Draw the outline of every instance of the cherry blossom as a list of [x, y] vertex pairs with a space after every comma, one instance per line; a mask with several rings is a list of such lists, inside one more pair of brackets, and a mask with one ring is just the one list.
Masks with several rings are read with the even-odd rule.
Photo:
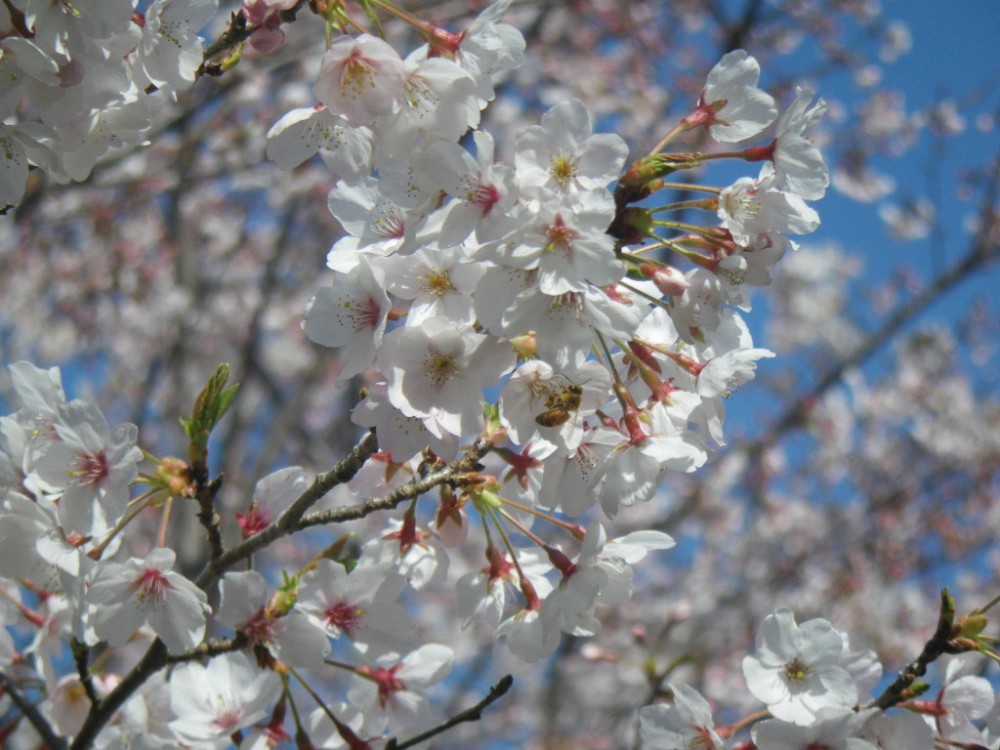
[[452, 668], [454, 657], [452, 650], [440, 644], [426, 644], [401, 657], [380, 659], [369, 666], [357, 668], [349, 695], [349, 702], [365, 714], [365, 732], [378, 735], [387, 729], [391, 732], [413, 732], [429, 722], [427, 700], [423, 693], [426, 688], [442, 680]]
[[806, 200], [815, 200], [822, 198], [829, 183], [829, 173], [819, 149], [807, 136], [825, 114], [827, 106], [822, 98], [809, 108], [815, 93], [808, 89], [797, 89], [795, 100], [778, 121], [777, 136], [773, 149], [773, 159], [778, 186]]
[[216, 619], [219, 623], [247, 633], [253, 645], [259, 644], [270, 649], [277, 658], [290, 665], [305, 668], [314, 667], [326, 654], [329, 648], [326, 640], [311, 624], [305, 615], [299, 612], [282, 613], [269, 606], [271, 601], [266, 580], [256, 571], [228, 572], [219, 584], [220, 600]]
[[414, 646], [414, 624], [397, 600], [405, 586], [405, 580], [393, 571], [370, 565], [361, 565], [348, 574], [342, 565], [328, 560], [321, 560], [315, 569], [304, 576], [299, 591], [296, 608], [309, 617], [314, 626], [335, 640], [343, 636], [360, 652], [373, 659], [388, 653], [403, 653]]
[[229, 736], [234, 732], [249, 727], [265, 718], [281, 693], [281, 681], [276, 673], [259, 669], [244, 654], [237, 652], [216, 657], [204, 665], [193, 662], [184, 663], [175, 668], [170, 680], [170, 705], [176, 716], [181, 717], [170, 722], [170, 726], [178, 740], [187, 743], [215, 742]]
[[881, 750], [931, 750], [934, 746], [934, 736], [930, 727], [920, 716], [908, 713], [887, 714], [883, 713], [876, 713], [868, 717], [860, 733], [860, 738], [868, 741]]
[[122, 645], [144, 624], [149, 624], [173, 654], [195, 647], [204, 637], [208, 607], [206, 594], [181, 575], [171, 570], [177, 557], [172, 549], [156, 548], [143, 559], [133, 558], [124, 563], [106, 562], [97, 564], [87, 595], [88, 602], [94, 606], [92, 613], [95, 633], [114, 646]]
[[[854, 707], [857, 700], [857, 689], [848, 672], [839, 665], [844, 640], [828, 621], [816, 617], [798, 626], [790, 609], [783, 608], [766, 617], [758, 633], [756, 655], [743, 658], [743, 669], [748, 688], [753, 695], [767, 704], [769, 710], [777, 719], [803, 726], [812, 725], [822, 710]], [[790, 730], [774, 730], [782, 733]]]
[[129, 497], [128, 485], [136, 476], [138, 463], [143, 456], [136, 446], [137, 430], [131, 423], [111, 428], [97, 407], [84, 402], [72, 402], [59, 405], [53, 427], [59, 439], [42, 445], [29, 457], [29, 466], [46, 484], [49, 490], [60, 495], [58, 513], [61, 525], [68, 531], [88, 535], [105, 531], [124, 514]]
[[777, 109], [771, 96], [757, 88], [760, 75], [760, 67], [756, 60], [743, 50], [736, 50], [726, 54], [709, 73], [695, 112], [685, 118], [685, 123], [691, 126], [706, 126], [714, 140], [726, 143], [741, 141], [756, 135], [773, 122], [777, 115]]
[[692, 747], [707, 750], [723, 750], [723, 741], [715, 731], [711, 708], [698, 692], [684, 683], [675, 682], [669, 685], [673, 700], [672, 705], [660, 704], [644, 707], [639, 711], [640, 730], [644, 745], [655, 750], [687, 750]]
[[402, 107], [406, 77], [402, 61], [397, 52], [386, 42], [367, 33], [356, 38], [345, 34], [332, 41], [324, 56], [315, 88], [317, 98], [333, 115], [341, 115], [354, 126], [371, 124], [380, 115], [397, 113]]
[[245, 511], [236, 513], [236, 519], [244, 538], [250, 537], [266, 528], [308, 487], [308, 477], [300, 467], [289, 467], [277, 471], [259, 480], [254, 490], [254, 497]]
[[[470, 434], [481, 420], [482, 383], [496, 382], [513, 364], [513, 353], [508, 346], [490, 339], [484, 335], [456, 329], [452, 322], [440, 317], [424, 320], [420, 327], [405, 327], [389, 333], [379, 355], [378, 368], [386, 374], [389, 400], [407, 416], [423, 418], [433, 417], [442, 428], [454, 435]], [[435, 430], [425, 421], [429, 429]]]
[[318, 153], [331, 170], [340, 175], [351, 177], [359, 176], [370, 166], [372, 155], [371, 132], [365, 128], [351, 127], [347, 121], [330, 112], [326, 107], [319, 107], [295, 109], [287, 113], [272, 126], [267, 135], [267, 157], [284, 169], [292, 169]]
[[757, 180], [742, 177], [732, 185], [723, 190], [719, 200], [719, 216], [723, 224], [731, 233], [735, 242], [742, 245], [749, 245], [762, 235], [779, 234], [807, 234], [815, 231], [819, 224], [819, 216], [798, 194], [773, 188], [776, 179], [773, 171], [766, 164]]
[[503, 164], [494, 164], [494, 143], [492, 135], [484, 131], [476, 131], [473, 135], [475, 146], [475, 158], [458, 144], [436, 140], [420, 151], [415, 160], [415, 167], [441, 187], [452, 199], [442, 227], [440, 242], [446, 246], [460, 243], [474, 232], [479, 242], [484, 243], [499, 239], [513, 229], [515, 223], [510, 213], [518, 197], [511, 168]]
[[381, 273], [362, 260], [351, 274], [339, 274], [335, 276], [331, 286], [323, 289], [310, 301], [303, 313], [303, 329], [310, 339], [326, 346], [344, 347], [348, 354], [338, 377], [341, 382], [360, 373], [371, 365], [385, 329], [390, 304], [381, 279]]
[[138, 51], [137, 60], [146, 79], [155, 86], [181, 89], [194, 81], [195, 72], [201, 61], [201, 41], [196, 34], [214, 14], [218, 6], [218, 0], [155, 0], [146, 11], [141, 44]]
[[972, 722], [986, 715], [994, 705], [995, 698], [993, 690], [988, 681], [981, 676], [962, 673], [970, 666], [968, 661], [958, 658], [950, 661], [947, 666], [944, 681], [936, 699], [931, 705], [925, 705], [927, 722], [932, 724], [938, 735], [952, 741], [977, 743], [982, 739], [980, 731]]
[[559, 103], [542, 115], [540, 125], [527, 127], [518, 134], [515, 158], [518, 182], [523, 192], [537, 190], [543, 195], [549, 190], [565, 191], [569, 190], [584, 191], [607, 187], [620, 173], [628, 153], [624, 140], [614, 134], [593, 134], [590, 115], [583, 103], [576, 99]]
[[[106, 368], [112, 415], [138, 404], [132, 424], [113, 425], [92, 402], [66, 400], [59, 372], [19, 362], [10, 372], [21, 409], [0, 418], [0, 564], [5, 635], [35, 631], [29, 647], [0, 636], [7, 685], [38, 686], [42, 720], [88, 747], [272, 747], [295, 744], [359, 748], [421, 730], [435, 721], [427, 694], [459, 657], [488, 659], [487, 639], [503, 645], [498, 657], [534, 661], [560, 651], [558, 698], [586, 722], [553, 717], [553, 743], [589, 730], [591, 712], [634, 716], [637, 701], [668, 686], [673, 705], [642, 709], [639, 730], [653, 747], [809, 748], [931, 747], [931, 725], [872, 710], [852, 711], [878, 684], [882, 669], [874, 650], [852, 651], [846, 634], [820, 618], [797, 626], [788, 608], [767, 617], [743, 669], [750, 694], [768, 705], [769, 721], [722, 668], [744, 652], [748, 619], [778, 595], [802, 610], [841, 618], [895, 660], [921, 651], [915, 632], [932, 608], [922, 594], [884, 585], [936, 567], [926, 548], [954, 549], [990, 531], [917, 505], [924, 463], [946, 480], [993, 476], [992, 402], [946, 371], [947, 346], [914, 345], [894, 387], [870, 389], [860, 374], [773, 419], [820, 443], [830, 476], [852, 462], [883, 478], [875, 525], [853, 503], [819, 512], [805, 501], [821, 480], [782, 483], [772, 478], [801, 457], [778, 437], [722, 452], [714, 471], [692, 478], [727, 443], [726, 404], [772, 355], [749, 336], [750, 287], [770, 286], [780, 259], [792, 274], [769, 306], [789, 305], [793, 341], [850, 353], [859, 334], [840, 314], [849, 265], [839, 254], [783, 256], [792, 236], [814, 232], [820, 219], [806, 201], [821, 198], [830, 179], [814, 134], [827, 105], [801, 89], [767, 145], [731, 152], [716, 147], [761, 133], [778, 115], [772, 98], [758, 89], [762, 64], [739, 49], [712, 68], [695, 108], [654, 150], [626, 167], [626, 139], [599, 130], [611, 126], [643, 149], [686, 95], [665, 90], [666, 73], [682, 72], [697, 93], [700, 49], [672, 36], [707, 20], [697, 3], [602, 8], [495, 3], [454, 33], [416, 7], [376, 23], [383, 6], [260, 0], [218, 17], [206, 50], [196, 35], [215, 13], [215, 0], [54, 4], [33, 0], [0, 4], [0, 43], [9, 79], [1, 137], [0, 207], [19, 208], [0, 236], [18, 281], [3, 288], [41, 352], [74, 352], [73, 384], [87, 367]], [[903, 708], [926, 713], [944, 740], [997, 744], [979, 727], [993, 690], [950, 671], [934, 701], [907, 697]], [[745, 23], [765, 69], [799, 39], [771, 12]], [[606, 56], [621, 26], [676, 53], [668, 69], [643, 79], [656, 54]], [[205, 384], [193, 346], [227, 361], [243, 382], [231, 403]], [[767, 162], [759, 174], [711, 185], [715, 160]], [[12, 748], [50, 744], [34, 721], [13, 721]], [[899, 447], [879, 427], [925, 402]], [[656, 524], [686, 538], [662, 569], [640, 564], [649, 552], [674, 546]], [[525, 39], [502, 20], [507, 14], [545, 39], [524, 71]], [[886, 140], [906, 134], [904, 119], [878, 122], [889, 100], [867, 114]], [[172, 206], [169, 227], [136, 209], [145, 199]], [[929, 128], [953, 134], [960, 114], [940, 106]], [[979, 521], [990, 496], [982, 487], [961, 516]], [[54, 299], [59, 314], [36, 319], [33, 295]], [[940, 526], [933, 545], [914, 535], [926, 516]], [[837, 25], [805, 8], [800, 14], [819, 34]], [[106, 351], [81, 355], [82, 345], [104, 346], [94, 332], [114, 330]], [[607, 734], [607, 743], [635, 744], [634, 727]], [[314, 690], [326, 709], [307, 713], [299, 697]], [[68, 190], [51, 185], [94, 173], [92, 184]], [[627, 601], [642, 582], [666, 595]], [[676, 20], [662, 40], [653, 24], [662, 12]], [[505, 79], [514, 95], [483, 111]], [[706, 695], [734, 724], [717, 729]], [[427, 44], [407, 53], [395, 46], [415, 33]], [[548, 51], [570, 29], [577, 50]], [[561, 649], [562, 634], [602, 639]], [[633, 531], [615, 539], [597, 514]], [[528, 110], [538, 102], [555, 103], [537, 124]], [[863, 175], [871, 138], [853, 148]], [[314, 278], [330, 242], [328, 283]], [[600, 682], [573, 670], [608, 666]], [[253, 163], [263, 152], [288, 175]], [[370, 430], [353, 450], [354, 424]], [[851, 399], [870, 410], [857, 422]], [[688, 199], [663, 198], [683, 184]]]
[[818, 747], [834, 750], [877, 750], [876, 746], [865, 740], [852, 736], [866, 717], [849, 711], [839, 713], [821, 713], [815, 722], [807, 726], [800, 726], [775, 719], [762, 722], [753, 726], [753, 740], [758, 747], [776, 750], [811, 750]]

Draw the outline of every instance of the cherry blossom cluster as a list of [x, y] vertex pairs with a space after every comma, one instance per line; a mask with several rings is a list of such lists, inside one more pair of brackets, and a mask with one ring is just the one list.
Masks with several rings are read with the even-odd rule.
[[[284, 726], [287, 685], [279, 675], [316, 670], [322, 662], [350, 670], [352, 681], [343, 703], [326, 704], [295, 720], [314, 747], [370, 747], [375, 738], [425, 729], [430, 713], [425, 691], [449, 674], [455, 654], [445, 645], [419, 643], [417, 627], [399, 600], [405, 588], [425, 586], [444, 561], [425, 540], [414, 544], [415, 556], [401, 546], [404, 529], [367, 541], [351, 566], [321, 556], [273, 589], [258, 571], [228, 571], [219, 579], [217, 604], [210, 607], [205, 589], [174, 570], [174, 550], [160, 545], [141, 557], [118, 554], [130, 542], [120, 534], [139, 509], [157, 507], [168, 493], [186, 496], [185, 475], [161, 460], [159, 476], [139, 476], [135, 425], [112, 426], [90, 402], [66, 399], [58, 369], [44, 370], [22, 361], [9, 368], [22, 408], [0, 419], [0, 481], [5, 489], [0, 514], [0, 585], [5, 593], [0, 632], [0, 670], [31, 669], [45, 689], [42, 711], [57, 736], [71, 738], [82, 729], [92, 700], [109, 695], [155, 637], [177, 664], [168, 675], [150, 676], [97, 737], [93, 746], [220, 747], [240, 731], [240, 748], [274, 748], [291, 739]], [[768, 616], [759, 629], [755, 653], [744, 658], [742, 668], [748, 692], [767, 708], [724, 726], [716, 726], [710, 704], [685, 682], [669, 683], [670, 702], [642, 708], [639, 715], [644, 746], [657, 750], [744, 748], [884, 750], [932, 750], [938, 742], [1000, 748], [1000, 716], [989, 681], [971, 672], [975, 662], [952, 659], [933, 699], [911, 680], [891, 703], [871, 697], [883, 674], [875, 652], [851, 649], [849, 637], [822, 618], [799, 623], [784, 607]], [[552, 548], [547, 556], [521, 551], [519, 568], [545, 600], [556, 628], [584, 631], [595, 624], [584, 606], [596, 592], [604, 604], [621, 604], [631, 585], [631, 566], [652, 550], [669, 547], [669, 537], [648, 530], [608, 542], [595, 522], [572, 563]], [[291, 466], [260, 480], [251, 507], [236, 519], [247, 540], [263, 533], [311, 488], [305, 471]], [[484, 583], [513, 571], [496, 557], [481, 575], [457, 582], [459, 607], [471, 614], [499, 620], [503, 610], [502, 584], [483, 598]], [[956, 620], [953, 613], [939, 626], [941, 651], [973, 650], [985, 620], [980, 612]], [[77, 650], [107, 644], [106, 665], [85, 684], [79, 672], [66, 672], [60, 662], [67, 641]], [[21, 654], [7, 628], [23, 618], [35, 625], [36, 635]], [[34, 726], [23, 721], [9, 740], [19, 747], [36, 737]], [[155, 489], [129, 504], [129, 482], [138, 478]], [[237, 632], [227, 648], [205, 641], [207, 632]], [[567, 573], [556, 587], [545, 576], [553, 566]], [[532, 647], [510, 627], [511, 649]], [[204, 665], [194, 658], [215, 653]], [[886, 705], [908, 710], [887, 714]], [[32, 608], [22, 590], [38, 601]], [[739, 739], [748, 728], [751, 741]]]
[[[779, 121], [771, 145], [734, 152], [667, 154], [662, 149], [674, 136], [699, 128], [726, 145], [755, 136], [777, 120], [775, 101], [758, 87], [759, 65], [742, 50], [727, 55], [716, 65], [691, 113], [647, 156], [626, 167], [627, 147], [616, 135], [594, 135], [588, 111], [576, 100], [558, 104], [515, 138], [513, 165], [496, 162], [494, 138], [474, 126], [493, 95], [493, 77], [518, 64], [524, 40], [499, 19], [507, 4], [497, 2], [460, 35], [424, 30], [428, 43], [404, 58], [376, 36], [344, 36], [331, 40], [314, 87], [318, 105], [286, 113], [269, 133], [268, 154], [289, 168], [319, 152], [339, 179], [328, 197], [329, 208], [347, 232], [328, 253], [334, 279], [306, 307], [303, 328], [311, 340], [341, 350], [339, 383], [367, 374], [366, 395], [352, 413], [355, 424], [376, 430], [382, 460], [402, 479], [457, 456], [459, 447], [483, 438], [491, 470], [467, 474], [442, 500], [434, 531], [419, 529], [413, 509], [394, 534], [403, 550], [457, 543], [468, 534], [470, 507], [484, 525], [487, 569], [459, 583], [459, 615], [480, 615], [517, 656], [535, 661], [554, 652], [563, 633], [588, 636], [598, 631], [593, 608], [628, 595], [629, 565], [648, 550], [673, 545], [664, 534], [607, 542], [599, 521], [586, 528], [559, 521], [553, 512], [576, 518], [598, 505], [607, 516], [650, 497], [668, 472], [693, 472], [723, 443], [724, 399], [755, 374], [756, 360], [774, 355], [755, 347], [736, 307], [749, 308], [747, 285], [766, 285], [792, 234], [812, 232], [820, 220], [806, 201], [821, 197], [829, 180], [822, 158], [807, 134], [825, 109], [803, 90]], [[690, 185], [708, 197], [660, 210], [644, 207], [672, 174], [725, 156], [764, 163], [759, 175], [722, 188]], [[543, 522], [582, 543], [575, 562], [532, 526]], [[668, 210], [710, 211], [718, 222], [705, 226], [655, 217]], [[664, 248], [694, 267], [686, 272], [655, 257]], [[421, 556], [423, 568], [447, 556], [440, 550]], [[546, 577], [528, 574], [539, 554]], [[519, 549], [511, 539], [522, 536], [531, 543]]]
[[163, 104], [191, 85], [202, 59], [202, 43], [197, 33], [216, 12], [219, 0], [153, 0], [142, 14], [135, 10], [138, 0], [75, 0], [71, 2], [37, 2], [33, 0], [13, 0], [0, 6], [0, 48], [3, 60], [0, 103], [0, 211], [5, 213], [22, 200], [30, 166], [38, 167], [59, 183], [86, 179], [96, 162], [116, 150], [144, 143], [158, 120]]
[[[649, 750], [723, 749], [730, 748], [773, 750], [932, 750], [940, 746], [997, 748], [1000, 744], [1000, 709], [989, 681], [973, 673], [977, 663], [961, 657], [948, 662], [941, 688], [933, 699], [916, 698], [929, 686], [916, 687], [907, 700], [895, 704], [906, 711], [886, 712], [887, 703], [871, 697], [882, 678], [882, 667], [874, 651], [852, 651], [848, 636], [820, 617], [797, 625], [792, 611], [784, 607], [767, 616], [757, 634], [756, 653], [743, 658], [743, 670], [748, 691], [766, 706], [766, 710], [726, 726], [715, 726], [712, 707], [699, 692], [681, 681], [669, 684], [670, 702], [644, 707], [639, 712], [641, 737]], [[751, 740], [725, 742], [749, 725]], [[987, 717], [983, 727], [973, 722]]]

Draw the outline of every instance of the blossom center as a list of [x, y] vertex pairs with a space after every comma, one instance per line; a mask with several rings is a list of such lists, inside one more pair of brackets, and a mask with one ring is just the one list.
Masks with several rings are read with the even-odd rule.
[[351, 303], [354, 322], [356, 330], [364, 330], [369, 329], [374, 330], [378, 325], [381, 319], [381, 309], [377, 300], [373, 298], [368, 299]]
[[439, 386], [457, 376], [459, 372], [459, 367], [453, 356], [439, 353], [430, 353], [425, 360], [425, 369], [431, 381], [435, 386]]
[[805, 680], [810, 671], [809, 667], [797, 657], [785, 665], [785, 675], [788, 680], [794, 682], [801, 682]]
[[737, 216], [746, 219], [750, 219], [757, 218], [761, 212], [761, 204], [752, 194], [746, 193], [734, 193], [726, 197], [725, 202], [725, 206], [728, 213], [733, 216]]
[[225, 710], [216, 716], [214, 723], [220, 730], [227, 731], [233, 729], [239, 725], [243, 718], [242, 711], [232, 709]]
[[423, 290], [428, 293], [438, 296], [442, 296], [454, 290], [454, 288], [446, 271], [441, 273], [432, 273], [425, 276], [417, 277], [421, 280]]
[[372, 228], [376, 234], [387, 239], [400, 239], [404, 237], [405, 231], [405, 218], [397, 208], [393, 207], [381, 207], [377, 206], [373, 211], [374, 218], [372, 222]]
[[359, 668], [358, 672], [366, 675], [378, 685], [379, 700], [380, 704], [384, 709], [392, 694], [405, 689], [405, 685], [396, 675], [403, 665], [399, 664], [391, 668], [380, 667], [372, 668]]
[[75, 483], [79, 485], [97, 484], [106, 478], [110, 472], [106, 454], [102, 451], [93, 452], [89, 451], [81, 451], [76, 454], [70, 473], [74, 478]]
[[502, 553], [494, 553], [490, 555], [490, 565], [481, 571], [488, 574], [490, 584], [498, 580], [510, 580], [514, 572], [514, 567], [511, 561]]
[[366, 88], [374, 89], [376, 85], [375, 81], [377, 72], [367, 59], [362, 56], [356, 49], [344, 63], [340, 84], [340, 96], [357, 99], [363, 96]]
[[714, 746], [709, 729], [702, 726], [693, 726], [694, 735], [690, 737], [688, 746], [689, 750], [711, 750]]
[[552, 224], [545, 228], [545, 252], [552, 252], [558, 250], [567, 255], [571, 255], [573, 242], [579, 237], [579, 233], [574, 229], [566, 224], [560, 215], [557, 215]]
[[361, 618], [364, 614], [364, 610], [345, 601], [341, 601], [329, 607], [324, 612], [324, 619], [328, 626], [334, 627], [345, 632], [349, 635], [359, 627]]
[[487, 214], [501, 199], [501, 193], [494, 185], [480, 182], [473, 185], [467, 190], [465, 200], [469, 203], [476, 206], [481, 210], [483, 214]]
[[552, 157], [550, 161], [549, 173], [554, 181], [564, 188], [567, 185], [574, 179], [577, 174], [577, 161], [574, 157], [560, 153]]
[[138, 587], [137, 598], [141, 600], [149, 598], [159, 601], [165, 598], [166, 591], [170, 588], [170, 584], [162, 572], [154, 568], [144, 570], [138, 581]]
[[404, 92], [406, 97], [407, 103], [411, 110], [418, 110], [423, 104], [426, 110], [431, 111], [436, 107], [438, 100], [434, 95], [430, 88], [425, 81], [415, 78], [411, 78], [406, 82]]
[[245, 626], [246, 631], [249, 636], [252, 643], [271, 643], [274, 638], [274, 621], [267, 617], [262, 607]]
[[244, 539], [248, 538], [257, 534], [269, 525], [271, 520], [267, 515], [262, 512], [260, 507], [255, 501], [245, 514], [237, 511], [236, 518]]

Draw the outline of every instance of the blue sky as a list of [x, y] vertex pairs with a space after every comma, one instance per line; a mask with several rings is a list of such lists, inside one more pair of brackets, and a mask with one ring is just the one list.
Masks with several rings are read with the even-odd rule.
[[[1000, 154], [1000, 130], [983, 131], [977, 127], [977, 117], [990, 114], [1000, 120], [1000, 2], [989, 0], [949, 3], [889, 0], [883, 3], [884, 19], [905, 21], [912, 34], [912, 49], [895, 62], [881, 66], [883, 78], [878, 87], [898, 90], [905, 98], [906, 112], [924, 109], [943, 98], [954, 98], [967, 127], [963, 133], [939, 144], [925, 128], [914, 145], [900, 158], [875, 158], [874, 166], [897, 181], [897, 192], [880, 201], [862, 204], [831, 189], [815, 206], [823, 221], [816, 234], [803, 238], [803, 245], [833, 243], [849, 254], [862, 258], [866, 266], [857, 286], [856, 310], [864, 326], [871, 330], [880, 324], [879, 317], [867, 310], [860, 292], [888, 279], [903, 266], [925, 282], [954, 263], [966, 252], [971, 238], [963, 224], [976, 212], [979, 195], [971, 202], [960, 201], [955, 194], [961, 169], [979, 168]], [[879, 214], [879, 206], [922, 196], [929, 192], [940, 219], [940, 234], [921, 240], [900, 241], [891, 237]], [[995, 268], [955, 287], [913, 322], [918, 326], [933, 320], [952, 324], [974, 299], [990, 298], [1000, 286], [1000, 269]], [[857, 86], [849, 72], [815, 82], [818, 95], [840, 103], [848, 114], [870, 94]], [[748, 320], [758, 342], [765, 346], [766, 299], [761, 298]], [[807, 42], [782, 66], [793, 72], [797, 64], [805, 68], [815, 61], [816, 45]], [[824, 125], [836, 144], [840, 124], [831, 116]], [[741, 406], [733, 401], [733, 415], [739, 423]], [[769, 362], [763, 366], [776, 372], [781, 363]], [[762, 86], [767, 89], [769, 71], [763, 70]], [[1000, 306], [992, 305], [994, 319], [1000, 312]], [[928, 175], [933, 175], [938, 185], [928, 184]]]
[[[966, 116], [966, 132], [948, 142], [948, 152], [940, 165], [941, 189], [938, 210], [946, 242], [944, 264], [949, 266], [968, 242], [959, 222], [970, 213], [971, 207], [954, 199], [955, 169], [960, 164], [978, 166], [1000, 151], [998, 132], [983, 133], [976, 130], [974, 117], [1000, 105], [1000, 4], [994, 0], [947, 3], [899, 0], [884, 3], [886, 17], [902, 19], [910, 26], [914, 48], [894, 64], [884, 66], [884, 86], [898, 90], [905, 95], [908, 110], [927, 107], [945, 95], [959, 100], [959, 112]], [[860, 204], [847, 200], [832, 190], [819, 206], [824, 223], [815, 238], [837, 240], [845, 249], [863, 254], [870, 272], [880, 277], [903, 262], [927, 275], [935, 262], [931, 256], [941, 250], [924, 241], [898, 242], [890, 238], [877, 214], [877, 204]], [[924, 131], [915, 147], [903, 159], [881, 160], [882, 167], [896, 179], [900, 192], [888, 200], [910, 197], [923, 191], [928, 165], [933, 162], [931, 136]], [[841, 85], [829, 92], [830, 96], [857, 97], [857, 89], [843, 79], [824, 83]]]

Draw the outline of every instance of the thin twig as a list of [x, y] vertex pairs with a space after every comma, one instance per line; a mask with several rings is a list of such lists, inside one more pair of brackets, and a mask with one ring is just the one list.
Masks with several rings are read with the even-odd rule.
[[249, 636], [245, 632], [239, 631], [232, 638], [207, 640], [190, 651], [180, 654], [167, 656], [167, 663], [172, 664], [211, 658], [223, 654], [242, 650], [248, 646], [250, 642]]
[[[229, 27], [220, 35], [218, 39], [206, 48], [203, 54], [203, 61], [195, 73], [199, 77], [206, 75], [215, 77], [221, 76], [224, 71], [222, 64], [214, 59], [235, 49], [249, 39], [253, 33], [264, 26], [266, 22], [255, 25], [249, 25], [246, 16], [242, 9], [231, 14]], [[300, 9], [306, 4], [306, 0], [299, 0], [294, 7], [277, 12], [283, 24], [294, 21]]]
[[317, 476], [309, 487], [271, 524], [260, 532], [229, 550], [217, 559], [213, 559], [197, 579], [196, 584], [204, 590], [211, 586], [233, 564], [249, 557], [257, 551], [266, 547], [278, 539], [302, 528], [300, 521], [305, 512], [335, 487], [352, 479], [370, 456], [377, 451], [377, 443], [374, 433], [370, 431], [342, 461], [329, 471]]
[[[128, 699], [154, 674], [167, 664], [167, 650], [163, 641], [157, 638], [136, 665], [122, 680], [100, 703], [93, 705], [82, 726], [70, 746], [70, 750], [83, 750], [90, 747], [100, 731]], [[60, 750], [66, 746], [61, 744]]]
[[302, 518], [298, 528], [357, 520], [379, 511], [392, 509], [402, 503], [417, 497], [435, 487], [447, 482], [457, 475], [477, 470], [479, 460], [493, 448], [493, 442], [481, 439], [462, 456], [449, 464], [445, 468], [422, 477], [411, 480], [385, 496], [371, 499], [359, 504], [311, 514]]
[[199, 506], [197, 517], [206, 532], [207, 539], [209, 543], [211, 559], [215, 561], [221, 558], [225, 552], [221, 532], [221, 519], [215, 508], [214, 504], [222, 483], [222, 476], [207, 482], [198, 481], [197, 498]]
[[65, 740], [56, 734], [46, 719], [9, 676], [4, 672], [0, 670], [0, 685], [13, 702], [38, 733], [45, 744], [50, 750], [65, 750], [67, 746]]
[[455, 715], [441, 724], [399, 743], [394, 737], [389, 739], [386, 744], [386, 750], [405, 750], [421, 743], [462, 723], [480, 720], [484, 709], [496, 701], [508, 692], [513, 683], [512, 675], [504, 675], [490, 690], [489, 694], [477, 704]]
[[937, 626], [935, 632], [925, 645], [917, 659], [904, 667], [898, 674], [896, 679], [885, 690], [873, 704], [884, 711], [905, 699], [905, 692], [917, 678], [922, 677], [926, 672], [928, 665], [948, 651], [949, 642], [953, 634], [955, 611], [954, 603], [946, 588], [941, 593], [941, 607]]
[[71, 642], [71, 651], [77, 671], [86, 695], [93, 705], [100, 701], [89, 668], [89, 661], [90, 651], [89, 647], [73, 638]]

